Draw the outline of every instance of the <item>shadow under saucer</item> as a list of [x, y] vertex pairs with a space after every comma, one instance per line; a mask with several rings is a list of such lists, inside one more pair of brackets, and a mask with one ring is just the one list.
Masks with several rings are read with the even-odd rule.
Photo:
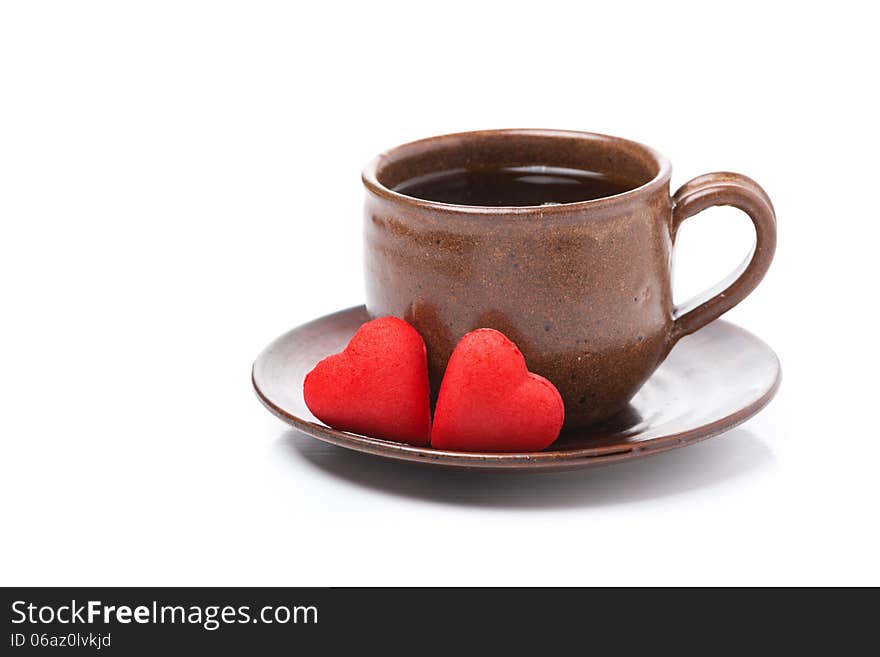
[[284, 462], [299, 461], [350, 484], [390, 495], [443, 504], [503, 509], [548, 509], [598, 506], [631, 503], [674, 495], [718, 484], [773, 465], [774, 456], [767, 446], [747, 429], [735, 428], [719, 440], [702, 442], [687, 450], [676, 450], [654, 454], [647, 458], [594, 468], [587, 472], [574, 471], [548, 472], [500, 472], [457, 469], [427, 468], [405, 462], [387, 460], [320, 442], [296, 430], [286, 430], [274, 445], [273, 456]]

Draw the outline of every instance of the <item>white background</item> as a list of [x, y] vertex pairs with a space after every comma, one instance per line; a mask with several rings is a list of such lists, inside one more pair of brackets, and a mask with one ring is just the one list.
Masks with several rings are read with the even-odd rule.
[[[877, 392], [878, 129], [876, 23], [858, 3], [663, 3], [447, 2], [440, 3], [172, 2], [5, 2], [0, 10], [0, 499], [0, 583], [8, 585], [675, 584], [880, 584], [877, 529], [880, 457]], [[267, 342], [296, 324], [362, 302], [360, 170], [374, 154], [404, 141], [452, 131], [493, 127], [575, 128], [620, 135], [653, 145], [673, 161], [673, 187], [713, 169], [742, 171], [766, 186], [779, 214], [779, 249], [770, 273], [755, 293], [727, 316], [773, 345], [785, 369], [781, 394], [762, 414], [725, 436], [639, 462], [573, 473], [521, 476], [442, 472], [389, 463], [318, 443], [287, 428], [263, 409], [250, 390], [250, 363]], [[715, 209], [687, 223], [676, 256], [676, 295], [680, 300], [714, 283], [737, 264], [753, 239], [749, 221], [733, 209]]]

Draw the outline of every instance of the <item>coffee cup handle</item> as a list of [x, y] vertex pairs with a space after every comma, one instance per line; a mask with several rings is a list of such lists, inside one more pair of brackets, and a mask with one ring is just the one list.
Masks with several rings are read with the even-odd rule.
[[693, 179], [679, 188], [672, 198], [673, 206], [671, 232], [673, 245], [679, 229], [684, 220], [711, 206], [733, 206], [745, 212], [752, 219], [756, 234], [755, 246], [742, 264], [731, 274], [717, 285], [685, 304], [675, 307], [673, 314], [672, 342], [692, 333], [719, 317], [736, 305], [752, 292], [765, 275], [772, 261], [776, 245], [776, 222], [774, 208], [767, 194], [756, 182], [740, 174], [724, 172], [706, 174]]

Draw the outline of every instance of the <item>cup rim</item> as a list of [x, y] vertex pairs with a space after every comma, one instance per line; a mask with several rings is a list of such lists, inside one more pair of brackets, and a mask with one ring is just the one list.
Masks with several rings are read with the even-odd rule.
[[[409, 142], [384, 151], [369, 162], [362, 172], [362, 182], [369, 191], [378, 196], [389, 200], [433, 210], [476, 215], [532, 215], [538, 213], [542, 215], [566, 213], [627, 202], [650, 194], [668, 183], [671, 176], [671, 164], [667, 158], [652, 148], [638, 142], [610, 135], [581, 131], [550, 129], [527, 129], [517, 128], [468, 131], [435, 136]], [[419, 198], [399, 193], [379, 182], [378, 174], [383, 163], [397, 152], [404, 149], [425, 148], [444, 140], [479, 137], [488, 135], [564, 137], [628, 145], [639, 149], [652, 158], [657, 166], [657, 172], [651, 179], [639, 186], [618, 194], [587, 200], [549, 205], [509, 206], [483, 206], [446, 203]]]

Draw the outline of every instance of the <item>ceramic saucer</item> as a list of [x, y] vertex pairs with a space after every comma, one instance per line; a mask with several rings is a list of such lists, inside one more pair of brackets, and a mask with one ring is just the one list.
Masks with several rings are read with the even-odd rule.
[[684, 446], [722, 433], [752, 417], [772, 399], [780, 384], [781, 370], [777, 356], [764, 342], [730, 322], [719, 320], [680, 341], [623, 412], [603, 423], [585, 429], [565, 432], [549, 449], [537, 453], [476, 453], [435, 450], [335, 430], [320, 423], [306, 408], [301, 391], [304, 377], [322, 358], [342, 350], [360, 325], [369, 319], [363, 305], [325, 316], [287, 332], [269, 345], [255, 360], [251, 377], [259, 400], [275, 415], [312, 437], [343, 447], [398, 460], [464, 468], [549, 470], [577, 468], [631, 459]]

